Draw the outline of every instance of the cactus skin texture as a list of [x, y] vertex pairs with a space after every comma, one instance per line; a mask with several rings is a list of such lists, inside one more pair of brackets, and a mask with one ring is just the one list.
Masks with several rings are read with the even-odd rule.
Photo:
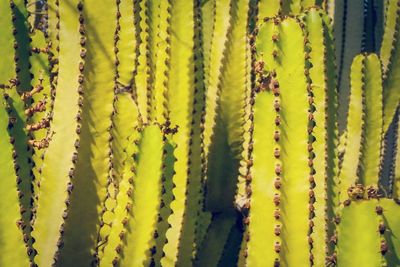
[[398, 34], [400, 22], [398, 14], [400, 7], [400, 1], [388, 1], [386, 12], [386, 20], [380, 54], [382, 59], [384, 88], [383, 95], [384, 111], [384, 131], [387, 130], [394, 117], [395, 113], [400, 101], [400, 95], [399, 90], [396, 90], [396, 85], [400, 76], [399, 66], [400, 62], [399, 52], [400, 48], [400, 43]]
[[[84, 28], [86, 43], [86, 49], [85, 66], [83, 74], [84, 78], [82, 82], [84, 93], [82, 113], [82, 122], [77, 148], [78, 157], [73, 174], [74, 188], [70, 196], [70, 205], [64, 227], [65, 231], [64, 244], [60, 252], [59, 261], [61, 266], [69, 266], [75, 263], [86, 266], [92, 262], [95, 247], [97, 243], [97, 235], [101, 218], [101, 206], [107, 195], [110, 150], [109, 145], [114, 94], [116, 65], [115, 66], [114, 41], [117, 8], [114, 1], [109, 0], [106, 5], [97, 5], [95, 1], [87, 1], [79, 4], [83, 7]], [[113, 22], [103, 21], [103, 16], [111, 17]], [[77, 246], [82, 250], [76, 251]], [[73, 238], [77, 236], [81, 238]]]
[[147, 266], [150, 264], [152, 252], [151, 251], [155, 245], [154, 235], [156, 230], [158, 214], [161, 201], [162, 177], [163, 151], [163, 137], [160, 128], [156, 125], [145, 127], [142, 132], [138, 147], [138, 152], [136, 156], [136, 173], [134, 178], [132, 206], [131, 212], [129, 211], [132, 215], [128, 222], [128, 231], [126, 234], [126, 244], [122, 250], [121, 266]]
[[[248, 246], [248, 266], [257, 266], [261, 264], [271, 264], [275, 261], [281, 261], [289, 265], [295, 264], [305, 265], [309, 264], [309, 245], [307, 239], [308, 232], [309, 188], [308, 177], [310, 170], [307, 157], [308, 137], [307, 131], [308, 123], [308, 95], [304, 56], [305, 48], [299, 44], [304, 43], [304, 35], [299, 23], [296, 19], [290, 17], [285, 19], [276, 17], [269, 20], [260, 26], [256, 41], [257, 53], [261, 55], [260, 60], [266, 69], [260, 75], [260, 92], [271, 86], [270, 92], [263, 92], [259, 94], [270, 94], [268, 102], [263, 106], [254, 109], [254, 171], [251, 186], [252, 193], [250, 200], [249, 232], [250, 238]], [[266, 129], [258, 128], [257, 116], [273, 116], [267, 120], [274, 123], [261, 123]], [[265, 217], [269, 214], [270, 227], [263, 227], [266, 219], [259, 217], [262, 213]], [[265, 250], [271, 250], [272, 259], [264, 259]], [[277, 240], [274, 233], [277, 228], [281, 228], [281, 233], [277, 235], [282, 240]], [[280, 218], [274, 222], [275, 213], [280, 213]], [[256, 231], [261, 227], [267, 232], [263, 234]], [[262, 140], [265, 145], [257, 149], [258, 143]], [[261, 205], [262, 210], [271, 207], [267, 210], [257, 211], [256, 206]], [[264, 199], [257, 199], [259, 189]], [[262, 251], [252, 251], [253, 245], [256, 249], [259, 241], [258, 247]], [[285, 201], [289, 199], [296, 199], [296, 202]], [[260, 111], [264, 110], [275, 111], [274, 113]], [[279, 104], [279, 108], [274, 107], [275, 102]], [[266, 153], [268, 157], [257, 154]], [[269, 140], [263, 135], [270, 136]], [[267, 237], [271, 239], [265, 243]]]
[[400, 57], [399, 50], [400, 0], [381, 1], [375, 0], [142, 0], [50, 0], [44, 1], [2, 0], [0, 7], [0, 267], [84, 267], [91, 266], [222, 267], [363, 266], [367, 267], [400, 266], [400, 159], [399, 94]]
[[[383, 258], [379, 250], [381, 239], [378, 229], [380, 219], [375, 210], [376, 205], [379, 205], [374, 201], [362, 200], [351, 203], [350, 206], [343, 208], [341, 216], [342, 216], [338, 231], [339, 232], [338, 239], [337, 258], [338, 266], [356, 266], [360, 265], [365, 266], [380, 266]], [[352, 238], [360, 229], [369, 233], [370, 234], [360, 234], [356, 243], [350, 241]]]
[[331, 235], [333, 230], [331, 225], [326, 226], [326, 222], [332, 220], [337, 196], [335, 192], [338, 182], [335, 178], [337, 170], [336, 150], [337, 140], [337, 97], [335, 93], [336, 87], [335, 78], [332, 29], [329, 25], [330, 20], [324, 13], [317, 9], [309, 9], [303, 19], [306, 26], [307, 36], [308, 42], [311, 49], [309, 53], [310, 58], [309, 61], [312, 65], [310, 69], [310, 75], [313, 98], [315, 108], [313, 115], [316, 125], [313, 129], [313, 135], [316, 139], [313, 143], [313, 167], [315, 170], [314, 178], [316, 186], [313, 190], [316, 200], [314, 204], [315, 210], [315, 214], [313, 231], [311, 237], [316, 244], [322, 244], [317, 246], [313, 246], [312, 251], [314, 259], [314, 264], [318, 266], [324, 264], [325, 258], [325, 253], [330, 249], [325, 240]]
[[15, 168], [12, 154], [15, 153], [12, 144], [10, 143], [7, 131], [9, 120], [5, 105], [5, 100], [2, 98], [0, 105], [0, 129], [2, 138], [1, 139], [0, 145], [2, 153], [0, 158], [1, 160], [1, 175], [3, 178], [1, 184], [1, 192], [4, 198], [0, 203], [1, 210], [8, 216], [2, 216], [0, 221], [1, 227], [0, 233], [2, 240], [8, 240], [1, 243], [0, 249], [4, 254], [0, 260], [0, 266], [29, 266], [29, 258], [27, 254], [22, 231], [26, 226], [22, 219], [19, 210], [18, 192], [17, 182], [17, 176], [15, 172]]
[[[35, 258], [35, 262], [39, 265], [49, 266], [53, 261], [54, 254], [57, 249], [57, 244], [62, 237], [59, 230], [63, 227], [64, 221], [63, 214], [67, 208], [66, 201], [69, 201], [70, 194], [73, 187], [70, 174], [71, 168], [73, 168], [76, 160], [73, 159], [76, 149], [74, 144], [78, 138], [77, 128], [79, 123], [77, 116], [81, 112], [78, 103], [80, 96], [78, 91], [80, 86], [78, 79], [80, 74], [79, 63], [83, 61], [80, 56], [82, 48], [80, 44], [80, 36], [79, 32], [70, 33], [68, 32], [79, 27], [78, 1], [60, 2], [59, 11], [61, 16], [65, 17], [62, 22], [59, 34], [60, 41], [60, 52], [59, 59], [60, 61], [58, 77], [58, 88], [57, 99], [54, 103], [54, 116], [52, 120], [51, 129], [54, 133], [51, 141], [46, 151], [43, 167], [39, 177], [40, 181], [40, 187], [36, 204], [36, 218], [34, 221], [34, 230], [32, 234], [36, 241], [34, 246], [38, 254]], [[68, 39], [68, 47], [64, 45]], [[48, 224], [50, 220], [52, 223], [50, 228]], [[76, 9], [70, 9], [71, 5]]]
[[[374, 182], [379, 175], [380, 156], [382, 141], [382, 129], [383, 125], [382, 116], [382, 82], [380, 74], [380, 63], [379, 58], [374, 54], [369, 55], [360, 55], [354, 58], [351, 70], [351, 91], [349, 105], [349, 113], [346, 132], [346, 146], [341, 169], [339, 174], [340, 184], [340, 194], [346, 194], [347, 189], [352, 185], [359, 183], [366, 186], [374, 184]], [[345, 199], [345, 196], [341, 200]]]
[[[394, 215], [399, 208], [399, 204], [390, 199], [359, 199], [345, 204], [341, 211], [341, 218], [338, 230], [338, 243], [335, 255], [335, 260], [338, 266], [354, 266], [361, 264], [364, 266], [396, 266], [400, 263], [398, 255], [398, 248], [400, 244], [398, 237], [399, 225], [398, 216]], [[360, 229], [369, 234], [360, 234], [359, 241], [355, 244], [349, 241]]]
[[394, 157], [393, 162], [394, 166], [390, 167], [392, 168], [394, 173], [391, 173], [393, 180], [393, 187], [392, 191], [394, 199], [400, 199], [400, 151], [399, 147], [398, 147], [400, 139], [400, 132], [399, 134], [400, 129], [397, 120], [397, 129], [395, 129], [396, 137], [396, 145], [394, 151]]

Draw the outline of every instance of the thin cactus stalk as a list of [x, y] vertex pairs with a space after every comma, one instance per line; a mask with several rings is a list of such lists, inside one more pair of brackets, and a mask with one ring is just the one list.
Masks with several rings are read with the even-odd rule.
[[0, 266], [33, 267], [139, 266], [176, 267], [343, 266], [400, 266], [400, 202], [399, 51], [400, 0], [345, 0], [105, 0], [2, 0], [0, 4], [0, 100]]
[[316, 123], [316, 127], [312, 128], [315, 139], [313, 143], [313, 151], [311, 155], [313, 157], [313, 167], [315, 171], [314, 177], [316, 186], [313, 190], [315, 195], [314, 211], [315, 215], [313, 231], [311, 237], [314, 244], [325, 244], [312, 247], [314, 265], [323, 265], [325, 260], [325, 254], [329, 249], [329, 245], [326, 241], [332, 232], [332, 226], [326, 226], [327, 222], [331, 221], [333, 217], [334, 204], [336, 199], [335, 190], [337, 186], [337, 181], [335, 177], [337, 169], [336, 153], [337, 133], [337, 100], [335, 92], [336, 88], [334, 67], [333, 63], [334, 59], [333, 48], [332, 31], [329, 25], [330, 19], [322, 12], [311, 8], [303, 19], [306, 26], [307, 37], [311, 50], [309, 53], [309, 61], [312, 65], [309, 76], [311, 80], [313, 99], [315, 109], [312, 115]]
[[[32, 194], [30, 183], [30, 165], [28, 161], [29, 153], [27, 150], [27, 136], [24, 127], [25, 116], [24, 115], [24, 104], [21, 100], [17, 92], [18, 79], [16, 77], [18, 70], [16, 62], [15, 52], [18, 46], [13, 34], [14, 30], [13, 19], [15, 17], [12, 12], [13, 4], [8, 2], [2, 2], [0, 7], [4, 12], [0, 20], [0, 26], [4, 30], [4, 34], [0, 40], [0, 49], [4, 52], [3, 63], [0, 72], [1, 101], [2, 103], [1, 111], [2, 151], [2, 170], [4, 179], [2, 187], [5, 198], [2, 202], [2, 206], [5, 212], [10, 213], [10, 216], [4, 216], [2, 220], [2, 227], [1, 235], [3, 240], [10, 238], [10, 242], [1, 242], [5, 253], [11, 253], [15, 249], [20, 256], [18, 265], [29, 264], [30, 261], [26, 254], [32, 255], [32, 249], [28, 247], [29, 237], [31, 229], [29, 220], [31, 215], [30, 202]], [[7, 254], [1, 264], [12, 264], [12, 258]]]
[[400, 146], [399, 148], [400, 135], [399, 130], [400, 132], [400, 128], [397, 121], [397, 129], [395, 129], [396, 137], [396, 141], [394, 158], [393, 165], [391, 167], [394, 173], [391, 174], [393, 179], [393, 187], [392, 191], [394, 199], [400, 199], [400, 169], [399, 165], [400, 161]]
[[[29, 262], [30, 262], [25, 245], [25, 241], [23, 236], [24, 228], [29, 227], [22, 219], [20, 212], [21, 207], [19, 200], [22, 192], [18, 190], [17, 185], [21, 182], [15, 171], [17, 167], [15, 162], [13, 159], [13, 154], [15, 152], [8, 136], [7, 128], [9, 127], [9, 120], [5, 105], [5, 100], [1, 99], [0, 120], [0, 124], [2, 137], [0, 145], [2, 150], [1, 161], [1, 174], [3, 178], [1, 184], [1, 192], [4, 198], [0, 203], [1, 206], [1, 210], [7, 214], [7, 216], [2, 216], [0, 221], [1, 227], [1, 234], [2, 240], [7, 240], [7, 242], [2, 242], [0, 249], [4, 255], [0, 260], [0, 265], [9, 266], [29, 266]], [[13, 255], [19, 255], [16, 257]]]
[[[39, 265], [50, 266], [54, 260], [54, 255], [63, 242], [63, 230], [67, 209], [70, 203], [70, 195], [73, 189], [72, 172], [77, 159], [75, 143], [79, 142], [79, 136], [81, 109], [79, 103], [83, 89], [79, 79], [81, 73], [79, 66], [83, 64], [85, 49], [80, 43], [81, 35], [77, 30], [73, 35], [68, 32], [80, 27], [79, 19], [78, 0], [70, 3], [60, 2], [59, 13], [63, 18], [59, 33], [60, 43], [60, 52], [59, 56], [60, 64], [58, 70], [58, 85], [57, 99], [54, 103], [52, 123], [50, 131], [54, 133], [51, 137], [42, 166], [38, 166], [41, 170], [37, 178], [40, 182], [39, 192], [36, 193], [38, 199], [35, 204], [34, 230], [32, 234], [36, 241], [34, 247], [38, 254], [35, 258], [35, 262]], [[64, 45], [64, 40], [68, 40], [68, 46]], [[48, 221], [52, 221], [51, 227], [48, 226]], [[71, 3], [75, 8], [69, 8]]]
[[[97, 244], [97, 234], [102, 221], [103, 203], [107, 198], [108, 188], [112, 181], [109, 176], [110, 164], [109, 158], [113, 154], [109, 144], [111, 138], [113, 104], [115, 85], [116, 66], [114, 34], [116, 29], [117, 9], [115, 2], [110, 0], [107, 5], [97, 5], [96, 1], [88, 1], [77, 3], [82, 12], [80, 32], [85, 35], [80, 39], [86, 46], [86, 53], [83, 68], [79, 69], [83, 75], [77, 76], [83, 87], [84, 97], [78, 99], [78, 107], [82, 106], [82, 126], [78, 128], [79, 137], [75, 144], [78, 156], [75, 166], [71, 169], [74, 188], [70, 196], [70, 207], [66, 215], [64, 226], [64, 244], [59, 256], [60, 265], [68, 266], [78, 261], [81, 265], [89, 265], [93, 260], [94, 249]], [[107, 22], [102, 19], [103, 15], [112, 18], [112, 23]], [[76, 247], [85, 247], [89, 250], [82, 250], [76, 253]], [[74, 52], [80, 54], [80, 49]], [[96, 182], [91, 181], [96, 176]], [[73, 238], [80, 235], [79, 239]]]
[[127, 231], [124, 238], [126, 245], [121, 248], [117, 247], [116, 250], [122, 249], [120, 266], [147, 266], [151, 263], [155, 248], [157, 235], [157, 223], [159, 215], [159, 210], [161, 206], [162, 192], [162, 175], [164, 158], [173, 156], [164, 152], [164, 139], [160, 128], [156, 125], [144, 127], [141, 132], [138, 147], [138, 152], [134, 156], [136, 169], [133, 184], [133, 196], [132, 203], [128, 203], [126, 207], [129, 218], [127, 224]]
[[383, 70], [382, 77], [384, 84], [383, 99], [384, 107], [384, 124], [383, 129], [386, 131], [393, 119], [400, 100], [400, 95], [399, 90], [396, 90], [396, 85], [400, 76], [399, 67], [400, 58], [398, 54], [400, 47], [398, 32], [400, 20], [398, 14], [400, 7], [400, 1], [388, 1], [386, 13], [386, 20], [380, 53], [382, 60]]
[[[121, 241], [120, 235], [124, 232], [122, 222], [127, 216], [126, 206], [130, 203], [130, 196], [133, 189], [131, 182], [135, 165], [133, 159], [133, 155], [137, 149], [136, 143], [139, 137], [137, 129], [141, 126], [138, 119], [138, 110], [131, 93], [122, 91], [115, 95], [114, 106], [112, 137], [110, 145], [113, 155], [110, 162], [113, 167], [110, 171], [109, 178], [113, 181], [108, 188], [108, 196], [104, 203], [104, 207], [105, 211], [102, 215], [103, 224], [99, 231], [99, 237], [96, 253], [99, 260], [101, 259], [100, 265], [111, 264], [118, 255], [115, 250]], [[132, 121], [128, 126], [125, 121]]]

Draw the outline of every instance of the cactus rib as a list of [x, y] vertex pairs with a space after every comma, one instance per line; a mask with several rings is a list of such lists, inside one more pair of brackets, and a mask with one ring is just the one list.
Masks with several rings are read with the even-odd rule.
[[134, 179], [132, 199], [132, 204], [128, 211], [129, 217], [127, 225], [127, 230], [125, 238], [126, 245], [122, 249], [121, 266], [146, 266], [150, 265], [151, 259], [151, 251], [155, 245], [155, 240], [153, 237], [155, 234], [161, 201], [162, 177], [163, 152], [164, 144], [163, 137], [161, 131], [157, 125], [144, 126], [139, 143], [138, 153], [136, 156], [136, 173]]
[[[186, 197], [187, 187], [190, 182], [188, 172], [189, 166], [187, 158], [189, 154], [189, 145], [192, 119], [191, 110], [192, 100], [194, 96], [194, 78], [191, 73], [194, 69], [193, 57], [194, 37], [194, 12], [193, 14], [194, 5], [191, 1], [179, 0], [171, 1], [171, 21], [170, 30], [175, 33], [171, 35], [170, 68], [170, 73], [168, 81], [168, 87], [167, 102], [171, 124], [179, 126], [178, 132], [173, 136], [173, 141], [178, 146], [174, 151], [174, 155], [177, 160], [175, 164], [175, 174], [173, 178], [173, 182], [176, 187], [173, 189], [174, 199], [171, 204], [172, 213], [167, 220], [171, 226], [167, 231], [166, 236], [168, 241], [163, 248], [165, 254], [161, 261], [162, 266], [174, 266], [178, 260], [178, 249], [181, 245], [182, 234], [184, 218], [186, 207]], [[186, 245], [186, 249], [192, 250], [192, 242]]]
[[[76, 12], [81, 4], [79, 1], [64, 1], [60, 3], [59, 11], [61, 16], [65, 17], [60, 28], [60, 58], [57, 99], [54, 103], [54, 109], [55, 115], [53, 118], [51, 130], [54, 134], [47, 150], [41, 173], [40, 184], [40, 190], [38, 197], [36, 216], [34, 223], [34, 230], [32, 234], [36, 241], [34, 246], [38, 253], [35, 259], [36, 263], [42, 265], [50, 265], [57, 260], [57, 251], [62, 245], [62, 238], [63, 228], [66, 210], [69, 204], [69, 199], [73, 186], [71, 180], [76, 160], [76, 142], [79, 141], [79, 135], [80, 123], [79, 119], [80, 111], [79, 103], [81, 86], [80, 81], [81, 71], [78, 66], [84, 62], [80, 55], [84, 49], [80, 43], [81, 36], [77, 30], [80, 25], [79, 20], [80, 12]], [[62, 44], [67, 44], [62, 40], [68, 40], [69, 43], [68, 48]], [[53, 221], [50, 228], [47, 221]], [[69, 5], [73, 5], [75, 9], [71, 9]], [[67, 90], [70, 88], [75, 88], [75, 90]], [[70, 34], [72, 30], [75, 34]]]
[[[116, 21], [117, 7], [114, 0], [110, 0], [101, 5], [96, 1], [85, 1], [83, 6], [79, 3], [83, 13], [83, 32], [86, 36], [81, 38], [81, 42], [86, 43], [85, 64], [83, 75], [80, 80], [84, 89], [84, 97], [80, 100], [83, 107], [81, 117], [82, 123], [79, 139], [76, 144], [78, 156], [74, 171], [74, 189], [70, 196], [70, 203], [64, 228], [65, 234], [63, 247], [60, 251], [59, 260], [61, 266], [77, 265], [85, 266], [91, 263], [97, 242], [96, 240], [102, 213], [101, 209], [106, 196], [109, 171], [109, 151], [108, 146], [111, 134], [110, 130], [113, 107], [114, 89], [116, 73], [114, 47], [114, 36], [117, 25]], [[104, 17], [112, 18], [112, 23], [107, 22]], [[75, 236], [81, 236], [78, 240]]]
[[394, 117], [397, 108], [400, 102], [400, 92], [396, 87], [400, 78], [400, 73], [399, 68], [400, 60], [398, 54], [400, 47], [400, 43], [398, 34], [400, 22], [400, 17], [398, 13], [400, 9], [400, 1], [393, 0], [395, 1], [389, 1], [387, 8], [386, 19], [382, 44], [380, 52], [380, 55], [382, 59], [383, 71], [383, 78], [384, 86], [383, 97], [384, 111], [383, 109], [384, 123], [383, 129], [385, 133]]
[[15, 161], [13, 161], [13, 153], [15, 153], [8, 134], [7, 129], [9, 125], [9, 118], [6, 109], [4, 97], [0, 101], [0, 133], [2, 137], [0, 143], [1, 154], [0, 161], [1, 166], [0, 170], [0, 174], [2, 178], [0, 186], [3, 198], [0, 202], [0, 209], [5, 212], [6, 216], [1, 216], [0, 223], [0, 232], [1, 240], [0, 251], [4, 254], [0, 258], [0, 266], [29, 266], [29, 258], [27, 253], [23, 236], [23, 229], [29, 226], [21, 219], [19, 197], [20, 190], [19, 192], [17, 185], [21, 182], [15, 171], [17, 167]]

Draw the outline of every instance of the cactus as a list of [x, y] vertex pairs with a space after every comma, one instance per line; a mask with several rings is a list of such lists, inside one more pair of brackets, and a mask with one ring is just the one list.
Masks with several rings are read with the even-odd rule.
[[0, 266], [200, 266], [400, 266], [400, 221], [398, 217], [400, 192], [399, 73], [399, 1], [263, 0], [106, 0], [57, 0], [37, 1], [5, 0], [0, 2], [0, 51], [2, 58], [0, 77], [0, 157], [1, 161], [0, 240]]
[[[1, 144], [2, 151], [1, 160], [2, 167], [1, 173], [3, 178], [1, 185], [1, 192], [5, 199], [0, 203], [2, 211], [8, 215], [1, 218], [1, 237], [8, 242], [3, 242], [0, 249], [4, 254], [0, 261], [0, 264], [5, 266], [9, 265], [28, 266], [29, 262], [29, 258], [26, 252], [25, 244], [23, 234], [24, 230], [27, 226], [22, 219], [20, 212], [22, 211], [23, 207], [19, 202], [22, 192], [18, 190], [18, 186], [21, 182], [15, 171], [17, 167], [15, 160], [13, 160], [13, 154], [15, 150], [10, 142], [10, 138], [7, 129], [9, 125], [9, 121], [5, 106], [5, 102], [4, 98], [1, 102], [1, 109], [0, 113], [1, 119], [1, 131], [2, 135]], [[12, 255], [19, 255], [16, 258]]]
[[[126, 206], [128, 213], [133, 213], [129, 221], [128, 219], [127, 230], [125, 241], [126, 245], [122, 249], [122, 253], [121, 266], [132, 266], [149, 265], [151, 261], [157, 238], [157, 222], [161, 205], [162, 193], [162, 172], [164, 147], [162, 134], [160, 129], [156, 125], [146, 127], [141, 134], [141, 138], [138, 147], [138, 152], [136, 156], [136, 168], [135, 179], [133, 182], [133, 192], [132, 207]], [[165, 161], [173, 155], [165, 153]]]
[[[364, 266], [381, 266], [382, 256], [379, 250], [382, 242], [378, 228], [381, 221], [375, 210], [377, 204], [372, 201], [359, 201], [361, 202], [356, 202], [347, 207], [342, 210], [342, 217], [339, 228], [338, 233], [339, 238], [338, 242], [337, 259], [339, 266], [348, 266], [354, 264], [361, 264]], [[361, 229], [371, 234], [361, 235], [357, 244], [352, 244], [349, 242], [345, 242], [357, 233], [357, 229]], [[361, 257], [353, 257], [355, 255], [365, 254], [367, 256]]]
[[[54, 115], [51, 122], [51, 130], [53, 134], [45, 153], [45, 157], [42, 164], [40, 176], [36, 178], [40, 180], [40, 187], [37, 193], [38, 199], [36, 203], [36, 213], [33, 224], [35, 225], [32, 235], [36, 241], [34, 245], [38, 255], [35, 258], [35, 262], [39, 265], [51, 265], [54, 260], [54, 255], [63, 241], [62, 237], [66, 212], [67, 208], [70, 203], [70, 195], [74, 186], [71, 179], [73, 174], [72, 172], [77, 159], [75, 143], [79, 141], [79, 134], [77, 130], [80, 126], [79, 116], [81, 116], [80, 108], [78, 104], [82, 89], [79, 80], [80, 73], [79, 64], [83, 64], [83, 58], [79, 55], [86, 52], [80, 43], [81, 34], [75, 31], [73, 35], [68, 33], [70, 30], [79, 28], [80, 24], [78, 19], [81, 14], [78, 12], [78, 0], [70, 3], [61, 2], [59, 6], [59, 12], [60, 16], [68, 18], [63, 20], [59, 31], [60, 47], [57, 89], [57, 98], [54, 102]], [[64, 44], [65, 39], [69, 39], [69, 50]], [[52, 227], [48, 227], [47, 222], [52, 220]], [[70, 8], [68, 4], [73, 4], [75, 8]]]

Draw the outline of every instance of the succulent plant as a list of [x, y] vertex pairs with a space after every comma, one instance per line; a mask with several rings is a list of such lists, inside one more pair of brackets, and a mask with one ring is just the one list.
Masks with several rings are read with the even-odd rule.
[[0, 4], [0, 50], [3, 58], [0, 67], [0, 158], [1, 162], [0, 239], [0, 266], [165, 266], [249, 266], [400, 266], [400, 147], [399, 118], [400, 40], [398, 34], [400, 23], [400, 0], [335, 1], [331, 0], [50, 0], [31, 1], [3, 0]]

